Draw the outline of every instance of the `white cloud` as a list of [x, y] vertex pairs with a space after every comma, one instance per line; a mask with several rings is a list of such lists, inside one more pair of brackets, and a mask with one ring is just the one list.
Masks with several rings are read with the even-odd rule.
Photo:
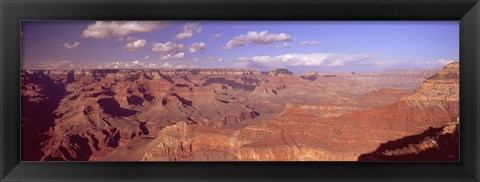
[[174, 67], [177, 69], [184, 69], [189, 67], [186, 65], [175, 65]]
[[434, 68], [440, 68], [449, 64], [453, 62], [458, 62], [458, 60], [450, 59], [437, 59], [439, 60], [431, 61], [417, 61], [413, 62], [413, 65], [417, 67]]
[[172, 65], [167, 62], [165, 63], [164, 64], [159, 66], [161, 68], [169, 68], [169, 69], [173, 68], [173, 65]]
[[195, 68], [199, 68], [199, 66], [193, 65], [173, 65], [167, 62], [165, 62], [165, 63], [157, 67], [160, 67], [158, 68], [169, 69], [178, 69], [191, 68], [189, 69]]
[[239, 58], [236, 64], [240, 66], [247, 67], [251, 65], [256, 65], [264, 67], [273, 68], [280, 68], [300, 66], [322, 66], [329, 67], [342, 66], [346, 64], [351, 63], [357, 62], [373, 57], [369, 54], [343, 54], [321, 53], [311, 53], [309, 54], [286, 54], [275, 56], [265, 56], [243, 57]]
[[177, 34], [174, 39], [177, 40], [179, 40], [189, 38], [193, 36], [193, 33], [191, 32], [182, 32], [178, 34]]
[[74, 65], [72, 61], [68, 60], [47, 60], [45, 61], [38, 61], [26, 63], [24, 66], [28, 69], [42, 69], [46, 70], [51, 69], [69, 69], [73, 67]]
[[214, 35], [210, 37], [210, 40], [213, 40], [223, 36], [223, 33], [218, 33], [214, 34]]
[[450, 59], [441, 59], [437, 60], [388, 60], [368, 61], [364, 61], [358, 64], [358, 66], [366, 67], [376, 69], [381, 69], [385, 70], [388, 69], [392, 70], [401, 69], [439, 69], [453, 62], [458, 62], [458, 60]]
[[235, 37], [231, 40], [227, 42], [227, 43], [223, 48], [228, 50], [237, 47], [241, 47], [251, 45], [261, 45], [270, 44], [276, 42], [287, 41], [291, 41], [294, 39], [289, 35], [284, 33], [276, 34], [272, 34], [265, 30], [265, 31], [258, 32], [254, 31], [247, 32], [247, 34], [240, 35]]
[[136, 40], [132, 42], [127, 43], [125, 46], [125, 50], [128, 52], [135, 51], [140, 49], [146, 46], [147, 45], [147, 41], [144, 39], [139, 39], [137, 40]]
[[189, 50], [191, 53], [195, 53], [199, 51], [205, 50], [206, 46], [207, 45], [203, 42], [195, 42], [197, 43], [193, 43], [190, 47]]
[[122, 42], [120, 41], [126, 41], [130, 42], [138, 40], [140, 38], [130, 36], [126, 38], [124, 37], [119, 37], [115, 40]]
[[123, 62], [119, 61], [115, 62], [110, 62], [104, 63], [100, 65], [96, 66], [96, 68], [101, 69], [141, 69], [146, 68], [145, 64], [137, 60], [130, 62]]
[[209, 61], [216, 61], [221, 62], [225, 61], [225, 59], [221, 57], [207, 56], [204, 57], [206, 58], [202, 60]]
[[183, 50], [184, 46], [183, 44], [177, 44], [169, 41], [165, 43], [154, 43], [152, 48], [151, 51], [156, 52], [169, 52], [167, 53], [179, 52]]
[[148, 55], [144, 57], [145, 60], [149, 59], [149, 56]]
[[97, 21], [96, 23], [88, 25], [88, 27], [82, 32], [82, 36], [86, 38], [91, 37], [97, 39], [102, 39], [109, 38], [113, 36], [120, 37], [135, 33], [145, 33], [150, 32], [154, 30], [166, 27], [168, 23], [163, 21]]
[[153, 63], [150, 63], [150, 65], [149, 63], [147, 67], [150, 68], [158, 68], [157, 64]]
[[80, 44], [78, 41], [75, 41], [75, 42], [71, 44], [66, 42], [62, 45], [60, 45], [66, 49], [70, 49], [78, 47]]
[[176, 60], [184, 58], [185, 56], [183, 52], [176, 54], [172, 55], [172, 54], [163, 55], [159, 57], [159, 60], [163, 61], [170, 60]]
[[213, 61], [224, 62], [225, 60], [225, 58], [219, 57], [207, 56], [206, 55], [204, 60], [207, 61]]
[[134, 37], [127, 37], [126, 40], [130, 42], [138, 40], [138, 38]]
[[401, 63], [405, 63], [405, 61], [388, 60], [384, 60], [382, 61], [376, 61], [366, 62], [361, 65], [363, 65], [377, 67], [383, 67], [381, 68], [388, 67], [397, 66], [403, 64]]
[[178, 34], [174, 37], [174, 40], [180, 40], [190, 38], [195, 34], [193, 33], [200, 33], [202, 30], [198, 23], [186, 23], [184, 26], [183, 31]]
[[275, 48], [286, 48], [291, 47], [288, 43], [284, 42], [283, 44], [276, 45]]
[[140, 61], [136, 60], [135, 61], [129, 62], [123, 62], [119, 61], [115, 62], [110, 62], [99, 65], [95, 65], [94, 68], [101, 69], [151, 69], [155, 69], [159, 68], [168, 69], [192, 68], [198, 68], [198, 66], [194, 65], [173, 65], [168, 62], [164, 62], [164, 63], [159, 65], [155, 63], [144, 63]]
[[453, 62], [458, 62], [458, 60], [448, 59], [440, 59], [438, 60], [437, 61], [437, 62], [444, 65], [445, 66]]
[[299, 43], [301, 44], [300, 45], [308, 46], [311, 45], [317, 45], [323, 43], [319, 41], [303, 41]]

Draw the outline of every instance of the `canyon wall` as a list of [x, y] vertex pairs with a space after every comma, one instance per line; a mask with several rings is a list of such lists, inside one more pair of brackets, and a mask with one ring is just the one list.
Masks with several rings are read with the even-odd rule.
[[[215, 161], [286, 160], [356, 160], [363, 154], [375, 151], [382, 143], [423, 132], [430, 127], [443, 127], [458, 117], [458, 64], [452, 63], [433, 76], [427, 71], [401, 72], [373, 75], [324, 75], [316, 73], [298, 76], [284, 69], [262, 72], [258, 70], [234, 69], [108, 70], [46, 70], [22, 71], [22, 137], [37, 139], [38, 145], [30, 146], [32, 153], [22, 152], [22, 159], [37, 160], [148, 161], [211, 160]], [[21, 147], [26, 147], [30, 144], [25, 140]], [[32, 130], [35, 125], [41, 125], [38, 129]], [[385, 84], [394, 82], [398, 85]]]

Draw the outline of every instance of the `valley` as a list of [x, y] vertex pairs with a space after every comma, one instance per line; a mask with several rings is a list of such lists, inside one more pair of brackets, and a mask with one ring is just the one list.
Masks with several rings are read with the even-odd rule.
[[255, 69], [218, 68], [212, 69], [87, 69], [63, 70], [22, 70], [21, 81], [22, 111], [22, 160], [33, 161], [41, 160], [50, 161], [326, 161], [417, 160], [458, 160], [459, 98], [459, 62], [454, 62], [439, 70], [408, 70], [362, 73], [325, 73], [309, 72], [302, 75], [297, 75], [285, 69], [262, 71]]

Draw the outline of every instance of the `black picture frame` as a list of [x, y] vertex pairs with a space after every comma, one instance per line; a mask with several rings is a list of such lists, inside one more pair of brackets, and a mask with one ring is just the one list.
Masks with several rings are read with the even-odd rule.
[[[247, 180], [264, 181], [432, 181], [480, 181], [479, 139], [480, 47], [480, 3], [476, 0], [296, 0], [155, 0], [120, 0], [114, 1], [98, 0], [0, 0], [0, 57], [0, 181], [172, 181], [210, 181], [214, 180], [229, 181], [243, 181]], [[460, 21], [460, 87], [461, 149], [460, 162], [20, 162], [20, 21], [25, 20], [169, 20], [456, 20]]]

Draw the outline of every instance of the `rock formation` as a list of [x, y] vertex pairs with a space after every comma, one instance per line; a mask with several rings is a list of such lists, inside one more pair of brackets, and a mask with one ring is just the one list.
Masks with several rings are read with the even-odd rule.
[[[36, 152], [22, 152], [22, 160], [159, 161], [179, 161], [282, 160], [356, 160], [372, 152], [383, 155], [388, 153], [377, 149], [381, 144], [401, 138], [422, 133], [430, 127], [437, 128], [445, 127], [458, 116], [458, 63], [452, 63], [433, 76], [428, 71], [396, 72], [378, 74], [332, 75], [313, 72], [298, 77], [284, 68], [266, 72], [244, 69], [181, 69], [109, 70], [39, 70], [22, 72], [22, 139], [22, 146]], [[395, 150], [400, 155], [412, 151], [399, 145]], [[27, 139], [32, 141], [39, 144], [29, 145]], [[367, 159], [382, 159], [376, 156]], [[398, 84], [393, 86], [386, 82]]]

